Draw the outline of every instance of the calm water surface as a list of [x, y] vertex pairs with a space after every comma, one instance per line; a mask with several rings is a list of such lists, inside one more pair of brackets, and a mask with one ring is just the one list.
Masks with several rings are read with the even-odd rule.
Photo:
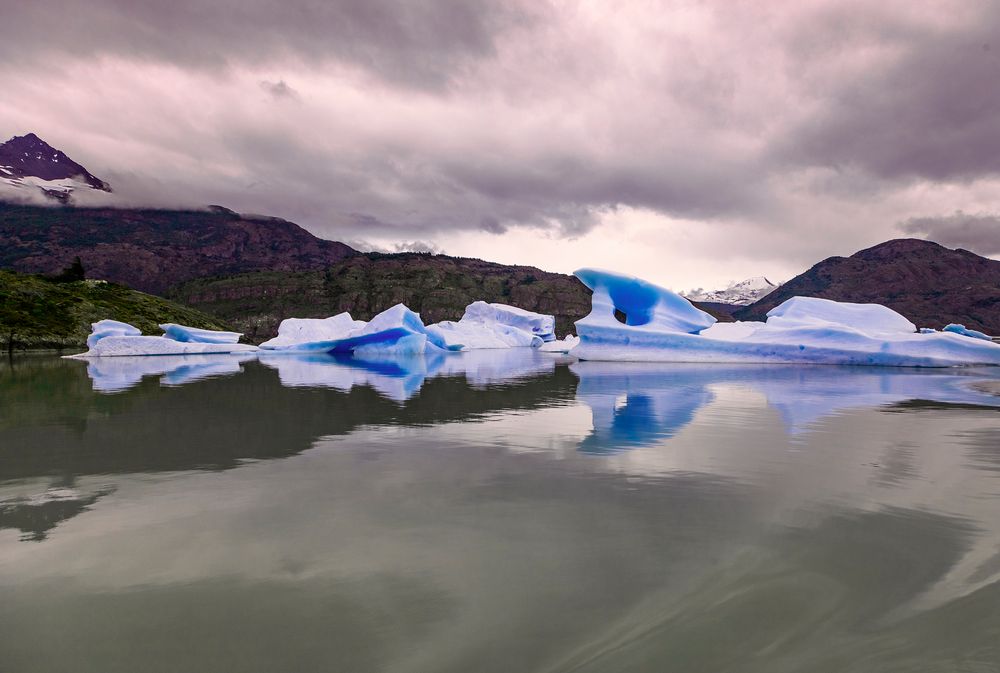
[[1000, 373], [988, 370], [917, 370], [579, 363], [523, 349], [379, 362], [312, 357], [112, 359], [91, 363], [30, 356], [0, 363], [0, 672], [90, 672], [583, 672], [646, 671], [790, 673], [1000, 671]]

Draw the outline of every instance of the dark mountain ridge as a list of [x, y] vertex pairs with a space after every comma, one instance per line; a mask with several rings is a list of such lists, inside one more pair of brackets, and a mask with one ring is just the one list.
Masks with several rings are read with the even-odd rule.
[[904, 315], [920, 327], [940, 328], [953, 321], [992, 334], [1000, 334], [1000, 262], [960, 249], [953, 250], [929, 241], [918, 239], [895, 239], [858, 252], [848, 257], [831, 257], [820, 262], [755, 303], [733, 312], [737, 320], [763, 320], [769, 310], [793, 296], [810, 296], [848, 302], [884, 304]]
[[300, 271], [326, 268], [358, 252], [343, 243], [321, 239], [293, 223], [277, 218], [243, 216], [221, 207], [198, 211], [26, 206], [0, 203], [0, 267], [23, 272], [50, 274], [58, 272], [76, 257], [81, 259], [88, 276], [124, 284], [140, 291], [161, 294], [174, 285], [197, 278], [234, 274], [258, 270], [281, 271]]

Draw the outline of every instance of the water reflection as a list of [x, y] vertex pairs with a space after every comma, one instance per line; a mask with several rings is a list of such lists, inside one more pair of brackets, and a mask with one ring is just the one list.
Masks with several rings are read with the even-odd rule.
[[769, 407], [778, 412], [787, 433], [797, 435], [809, 429], [817, 420], [848, 409], [878, 407], [913, 400], [931, 401], [940, 404], [961, 404], [1000, 407], [1000, 398], [976, 386], [991, 372], [954, 370], [928, 370], [864, 367], [721, 365], [685, 364], [576, 362], [569, 368], [579, 379], [576, 398], [591, 408], [593, 415], [593, 432], [579, 445], [582, 452], [607, 454], [655, 443], [671, 437], [692, 422], [697, 411], [712, 402], [722, 387], [762, 395]]
[[0, 370], [0, 669], [7, 671], [305, 671], [539, 673], [670, 670], [765, 673], [996, 670], [1000, 664], [1000, 475], [998, 414], [985, 372], [573, 364], [481, 357], [417, 363], [289, 360], [243, 363], [243, 372], [169, 387], [149, 376], [118, 395], [96, 392], [82, 362], [38, 359]]
[[138, 385], [144, 377], [159, 376], [162, 385], [177, 386], [208, 378], [236, 374], [242, 372], [242, 364], [255, 358], [255, 354], [236, 354], [188, 355], [174, 356], [118, 357], [93, 358], [87, 361], [87, 372], [93, 384], [94, 390], [107, 393], [121, 392]]
[[426, 379], [437, 376], [448, 377], [463, 376], [471, 387], [480, 387], [505, 383], [550, 373], [554, 370], [556, 359], [533, 349], [508, 349], [504, 350], [477, 350], [468, 352], [389, 356], [376, 359], [344, 355], [279, 353], [262, 352], [259, 357], [262, 363], [278, 371], [282, 386], [331, 388], [347, 392], [356, 386], [369, 386], [385, 398], [398, 402], [405, 402], [418, 392]]

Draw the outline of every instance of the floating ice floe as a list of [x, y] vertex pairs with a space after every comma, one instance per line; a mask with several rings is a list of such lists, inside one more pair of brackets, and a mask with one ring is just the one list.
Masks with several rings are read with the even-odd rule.
[[992, 341], [992, 337], [980, 331], [969, 329], [965, 327], [965, 325], [952, 323], [944, 327], [942, 331], [958, 334], [965, 336], [988, 341]]
[[428, 332], [445, 343], [452, 350], [459, 348], [465, 350], [528, 347], [538, 347], [555, 339], [553, 316], [532, 312], [502, 304], [478, 301], [468, 305], [463, 316], [459, 321], [444, 321], [427, 326]]
[[165, 337], [180, 342], [222, 344], [236, 344], [242, 336], [242, 333], [194, 328], [171, 323], [158, 325]]
[[580, 338], [571, 334], [560, 340], [556, 340], [545, 343], [538, 349], [543, 352], [560, 353], [569, 353], [580, 342]]
[[367, 324], [363, 321], [353, 319], [347, 311], [324, 319], [311, 319], [291, 318], [283, 320], [279, 325], [277, 336], [261, 344], [260, 348], [266, 350], [310, 352], [331, 350], [336, 343], [361, 330]]
[[[594, 291], [592, 313], [575, 323], [582, 342], [573, 349], [573, 355], [583, 360], [689, 362], [830, 364], [935, 367], [978, 364], [1000, 365], [1000, 345], [950, 332], [919, 333], [910, 321], [887, 307], [871, 304], [853, 304], [815, 298], [793, 297], [769, 312], [767, 322], [716, 323], [715, 319], [673, 292], [635, 278], [593, 269], [578, 270], [575, 275]], [[615, 311], [625, 314], [625, 324], [616, 319]]]
[[256, 352], [257, 346], [236, 343], [232, 338], [234, 334], [237, 340], [241, 335], [230, 332], [217, 332], [170, 324], [161, 326], [165, 331], [165, 336], [142, 336], [139, 329], [126, 323], [110, 320], [103, 320], [92, 324], [92, 334], [87, 338], [88, 351], [71, 357], [79, 358], [205, 354], [241, 353]]

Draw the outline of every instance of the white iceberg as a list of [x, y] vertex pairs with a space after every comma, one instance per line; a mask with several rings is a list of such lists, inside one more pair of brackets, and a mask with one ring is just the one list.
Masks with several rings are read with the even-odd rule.
[[223, 344], [237, 344], [243, 333], [202, 329], [190, 327], [172, 323], [159, 324], [160, 329], [164, 331], [164, 337], [181, 342]]
[[67, 357], [78, 358], [144, 356], [239, 353], [255, 352], [258, 347], [228, 341], [234, 333], [228, 332], [214, 332], [216, 340], [190, 341], [180, 341], [170, 335], [179, 335], [186, 338], [194, 332], [201, 333], [201, 339], [212, 339], [213, 332], [208, 330], [199, 330], [171, 324], [165, 326], [173, 328], [164, 336], [142, 336], [139, 329], [126, 323], [110, 320], [103, 320], [92, 324], [92, 334], [87, 338], [88, 352]]
[[[769, 312], [767, 322], [721, 324], [677, 294], [633, 277], [586, 268], [575, 273], [594, 293], [591, 314], [575, 323], [582, 342], [572, 350], [580, 360], [688, 362], [833, 364], [936, 367], [977, 364], [1000, 365], [1000, 345], [950, 332], [918, 333], [913, 323], [885, 306], [836, 302], [818, 298], [794, 297]], [[616, 311], [626, 314], [624, 324], [615, 317]]]
[[556, 340], [544, 343], [539, 349], [541, 352], [562, 353], [569, 353], [580, 342], [580, 338], [571, 334], [560, 340]]
[[553, 316], [531, 312], [515, 307], [502, 304], [478, 301], [468, 305], [463, 316], [459, 321], [444, 321], [428, 326], [428, 333], [445, 343], [450, 350], [498, 349], [524, 347], [541, 347], [543, 343], [555, 340]]
[[311, 319], [291, 318], [283, 320], [278, 327], [278, 335], [260, 345], [260, 349], [287, 351], [323, 351], [333, 349], [333, 343], [348, 337], [365, 327], [366, 322], [353, 319], [347, 311], [324, 319]]
[[398, 304], [377, 315], [362, 327], [349, 333], [346, 337], [328, 342], [326, 350], [332, 353], [353, 353], [359, 356], [397, 355], [423, 353], [427, 350], [455, 350], [459, 348], [450, 345], [437, 334], [428, 332], [419, 315], [402, 304]]
[[536, 313], [516, 307], [498, 303], [489, 303], [482, 301], [477, 301], [467, 306], [462, 321], [474, 321], [489, 324], [494, 324], [510, 326], [538, 337], [544, 342], [555, 340], [555, 320], [553, 315]]

